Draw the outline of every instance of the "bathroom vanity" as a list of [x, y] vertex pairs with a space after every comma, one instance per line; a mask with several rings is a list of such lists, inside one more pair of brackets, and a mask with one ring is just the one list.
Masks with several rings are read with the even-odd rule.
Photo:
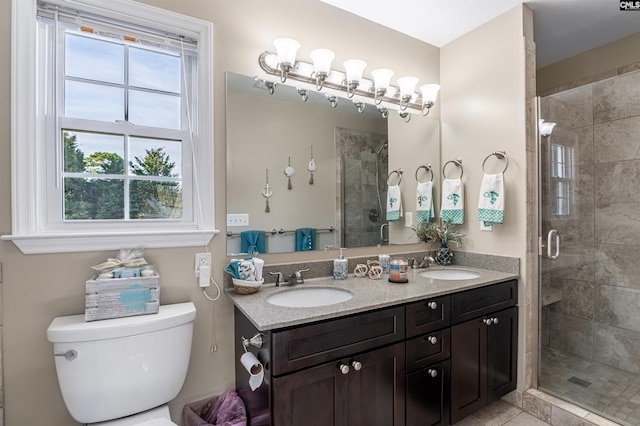
[[373, 281], [366, 278], [352, 278], [338, 282], [331, 279], [314, 279], [298, 286], [321, 287], [337, 286], [352, 292], [355, 296], [348, 301], [332, 305], [308, 308], [286, 308], [268, 305], [267, 299], [272, 293], [290, 290], [286, 288], [265, 287], [253, 295], [229, 294], [235, 305], [236, 353], [238, 357], [245, 351], [244, 341], [259, 333], [264, 341], [260, 347], [248, 345], [247, 350], [254, 352], [265, 368], [264, 383], [252, 393], [248, 385], [249, 375], [240, 363], [236, 363], [236, 380], [238, 392], [246, 403], [249, 425], [293, 426], [304, 425], [355, 425], [406, 426], [447, 425], [456, 422], [516, 388], [517, 346], [517, 278], [512, 274], [464, 267], [479, 273], [477, 278], [452, 281], [420, 277], [420, 270], [410, 270], [409, 284], [391, 284], [385, 280]]

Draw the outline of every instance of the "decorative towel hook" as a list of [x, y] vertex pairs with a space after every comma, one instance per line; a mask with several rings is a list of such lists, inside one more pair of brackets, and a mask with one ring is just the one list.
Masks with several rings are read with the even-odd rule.
[[462, 162], [461, 158], [456, 158], [455, 160], [451, 160], [446, 162], [443, 167], [442, 172], [444, 178], [447, 178], [445, 171], [446, 167], [451, 163], [455, 165], [460, 168], [460, 174], [459, 178], [463, 178], [463, 172]]
[[509, 165], [509, 160], [507, 156], [506, 155], [506, 151], [502, 150], [500, 150], [492, 153], [487, 156], [484, 160], [482, 166], [483, 171], [486, 173], [485, 165], [487, 161], [490, 157], [495, 156], [499, 159], [504, 159], [506, 163], [502, 173], [506, 172], [507, 169]]

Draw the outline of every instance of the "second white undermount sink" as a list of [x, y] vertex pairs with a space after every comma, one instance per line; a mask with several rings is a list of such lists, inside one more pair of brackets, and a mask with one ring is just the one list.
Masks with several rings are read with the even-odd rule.
[[472, 279], [480, 277], [480, 274], [476, 272], [468, 270], [453, 268], [446, 269], [430, 269], [420, 273], [419, 275], [423, 277], [428, 278], [443, 280], [463, 280]]
[[278, 306], [298, 308], [326, 306], [343, 302], [353, 298], [353, 294], [346, 290], [337, 288], [311, 287], [300, 287], [295, 289], [287, 290], [273, 294], [266, 299], [268, 303]]

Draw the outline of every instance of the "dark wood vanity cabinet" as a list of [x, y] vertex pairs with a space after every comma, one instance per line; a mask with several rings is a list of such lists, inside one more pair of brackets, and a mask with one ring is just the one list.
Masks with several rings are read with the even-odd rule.
[[517, 360], [517, 281], [513, 280], [484, 288], [475, 289], [452, 295], [451, 360], [451, 422], [455, 423], [460, 420], [505, 395], [516, 388]]
[[[497, 284], [355, 315], [282, 329], [262, 332], [264, 343], [261, 349], [251, 348], [265, 368], [264, 384], [254, 392], [248, 389], [248, 374], [238, 362], [236, 366], [236, 380], [238, 392], [245, 402], [249, 426], [438, 426], [454, 423], [513, 390], [516, 386], [517, 346], [517, 280]], [[236, 343], [258, 332], [250, 321], [236, 308], [235, 313]], [[237, 343], [236, 354], [245, 349]]]

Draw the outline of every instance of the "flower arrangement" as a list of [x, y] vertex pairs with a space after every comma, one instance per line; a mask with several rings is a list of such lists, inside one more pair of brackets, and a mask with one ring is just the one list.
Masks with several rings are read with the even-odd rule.
[[412, 228], [419, 239], [424, 242], [439, 242], [445, 246], [451, 243], [455, 244], [457, 246], [461, 246], [465, 234], [455, 229], [455, 225], [447, 221], [439, 220], [441, 221], [432, 221], [424, 223], [420, 223], [417, 227]]

